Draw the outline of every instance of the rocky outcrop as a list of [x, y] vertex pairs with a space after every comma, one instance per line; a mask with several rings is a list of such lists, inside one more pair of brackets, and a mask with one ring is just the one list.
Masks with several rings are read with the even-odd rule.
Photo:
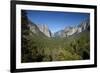
[[36, 24], [30, 21], [28, 21], [28, 26], [29, 26], [31, 31], [36, 34], [43, 34], [48, 37], [51, 37], [51, 32], [48, 27], [47, 25], [42, 25]]
[[31, 32], [37, 34], [41, 33], [38, 27], [37, 26], [37, 25], [30, 21], [28, 21], [28, 25], [30, 29]]
[[54, 36], [57, 37], [67, 37], [74, 34], [77, 34], [86, 30], [90, 30], [90, 25], [89, 20], [86, 20], [82, 22], [78, 25], [76, 26], [71, 27], [73, 26], [69, 27], [66, 27], [62, 30], [55, 33]]
[[45, 34], [47, 37], [51, 37], [51, 32], [48, 27], [47, 25], [40, 25], [38, 24], [37, 26], [41, 32]]
[[82, 32], [86, 30], [90, 30], [90, 25], [89, 20], [84, 20], [84, 21], [79, 24], [80, 25], [74, 26], [66, 27], [63, 29], [57, 32], [55, 32], [52, 36], [52, 32], [49, 30], [48, 26], [43, 24], [44, 25], [38, 24], [36, 24], [30, 21], [29, 22], [29, 26], [31, 31], [36, 34], [42, 34], [48, 37], [63, 37], [61, 38], [66, 37], [68, 37], [74, 34], [77, 34]]
[[78, 25], [78, 32], [81, 32], [85, 30], [90, 30], [90, 25], [89, 20], [84, 20], [83, 22]]

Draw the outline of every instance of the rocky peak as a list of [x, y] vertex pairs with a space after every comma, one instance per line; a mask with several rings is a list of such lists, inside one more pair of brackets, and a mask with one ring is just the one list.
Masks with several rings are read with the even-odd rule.
[[89, 20], [86, 20], [82, 21], [79, 25], [75, 26], [72, 26], [66, 27], [62, 30], [55, 33], [54, 36], [65, 37], [67, 37], [74, 34], [77, 34], [86, 30], [89, 30], [90, 29], [90, 25]]
[[51, 37], [51, 32], [48, 27], [47, 25], [40, 25], [38, 24], [37, 26], [41, 32], [45, 34], [47, 37]]
[[29, 21], [28, 23], [31, 31], [36, 34], [39, 34], [41, 31], [45, 36], [50, 37], [51, 37], [51, 32], [48, 27], [47, 25], [43, 25], [32, 23], [34, 22]]

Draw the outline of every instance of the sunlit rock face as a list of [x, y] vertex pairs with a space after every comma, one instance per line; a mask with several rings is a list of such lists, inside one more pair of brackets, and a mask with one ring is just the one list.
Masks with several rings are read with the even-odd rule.
[[48, 27], [47, 25], [37, 25], [37, 26], [41, 32], [45, 34], [47, 37], [51, 37], [51, 32]]
[[34, 22], [28, 21], [28, 25], [30, 29], [30, 31], [31, 31], [36, 34], [40, 33], [40, 31], [36, 24], [32, 23]]
[[64, 29], [57, 32], [55, 32], [54, 36], [57, 37], [67, 37], [74, 34], [77, 34], [86, 30], [90, 30], [90, 25], [89, 20], [86, 20], [82, 22], [78, 25], [76, 26], [65, 27]]
[[52, 35], [52, 34], [47, 25], [42, 25], [36, 24], [30, 21], [28, 23], [31, 31], [36, 34], [40, 34], [41, 33], [48, 37], [51, 37]]
[[[72, 35], [80, 33], [86, 30], [90, 30], [90, 25], [89, 20], [84, 20], [86, 21], [81, 22], [79, 25], [66, 27], [63, 29], [54, 33], [51, 32], [49, 28], [46, 24], [41, 24], [43, 25], [39, 24], [35, 24], [30, 21], [29, 20], [29, 25], [30, 29], [33, 33], [40, 34], [41, 33], [48, 37], [59, 37], [63, 38], [64, 37], [68, 37]], [[56, 29], [56, 28], [55, 27], [55, 29]]]

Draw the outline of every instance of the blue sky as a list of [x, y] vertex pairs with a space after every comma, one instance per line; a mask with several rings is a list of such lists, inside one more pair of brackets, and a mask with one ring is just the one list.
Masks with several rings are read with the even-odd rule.
[[39, 25], [43, 24], [41, 25], [46, 24], [48, 26], [52, 33], [56, 32], [65, 28], [65, 27], [78, 25], [79, 24], [84, 20], [89, 18], [90, 16], [90, 14], [88, 13], [82, 13], [68, 12], [60, 12], [56, 11], [58, 12], [54, 11], [40, 11], [30, 10], [26, 10], [27, 12], [28, 19], [37, 24], [41, 24]]

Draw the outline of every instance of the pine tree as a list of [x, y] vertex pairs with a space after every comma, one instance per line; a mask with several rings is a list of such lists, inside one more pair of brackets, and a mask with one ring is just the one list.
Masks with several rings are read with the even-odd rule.
[[27, 14], [25, 10], [22, 10], [21, 13], [21, 58], [22, 60], [20, 61], [24, 62], [28, 61], [30, 58], [31, 54], [29, 50], [28, 43], [29, 45], [29, 40], [28, 42], [29, 38], [28, 40], [29, 32], [29, 28], [28, 23]]

